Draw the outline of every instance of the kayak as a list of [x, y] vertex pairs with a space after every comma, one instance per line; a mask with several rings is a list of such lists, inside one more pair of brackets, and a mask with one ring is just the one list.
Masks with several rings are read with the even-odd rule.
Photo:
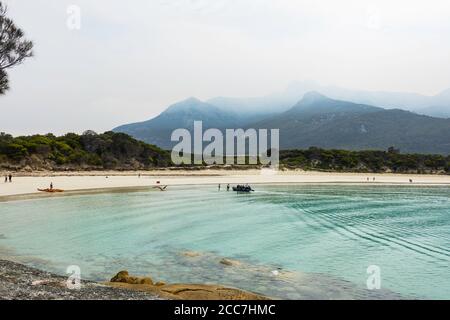
[[55, 193], [60, 192], [64, 192], [64, 190], [58, 189], [52, 189], [49, 188], [45, 189], [36, 189], [39, 191], [44, 192]]

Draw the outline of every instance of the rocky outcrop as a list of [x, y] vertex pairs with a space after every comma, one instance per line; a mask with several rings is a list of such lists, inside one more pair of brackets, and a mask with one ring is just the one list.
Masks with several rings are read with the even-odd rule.
[[153, 285], [153, 280], [149, 277], [134, 277], [129, 275], [128, 271], [121, 271], [109, 281], [114, 282], [118, 282], [130, 284], [138, 284]]
[[264, 296], [235, 288], [226, 287], [218, 285], [202, 284], [166, 284], [163, 282], [158, 282], [154, 285], [151, 283], [145, 283], [144, 279], [151, 279], [149, 278], [142, 278], [130, 276], [127, 271], [121, 271], [108, 282], [107, 285], [117, 288], [141, 291], [149, 293], [166, 299], [185, 300], [266, 300], [270, 299]]
[[67, 286], [67, 276], [61, 276], [46, 272], [17, 263], [0, 259], [0, 300], [100, 300], [154, 300], [158, 298], [148, 292], [141, 292], [134, 290], [127, 290], [103, 285], [95, 282], [81, 280], [81, 289], [69, 289]]

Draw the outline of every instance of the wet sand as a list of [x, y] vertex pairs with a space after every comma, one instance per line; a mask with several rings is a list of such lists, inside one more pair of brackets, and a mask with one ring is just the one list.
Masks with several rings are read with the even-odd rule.
[[[140, 178], [137, 172], [119, 172], [115, 171], [95, 172], [39, 172], [23, 174], [13, 177], [13, 183], [0, 182], [0, 197], [31, 194], [39, 194], [38, 188], [48, 188], [53, 182], [53, 187], [67, 191], [83, 191], [118, 188], [150, 188], [157, 185], [158, 180], [160, 185], [176, 186], [181, 185], [216, 185], [221, 184], [224, 188], [228, 183], [232, 185], [239, 184], [302, 184], [306, 183], [317, 184], [365, 184], [369, 185], [382, 184], [427, 185], [450, 185], [450, 175], [387, 174], [342, 173], [299, 171], [246, 170], [239, 171], [235, 170], [178, 170], [174, 171], [164, 170], [140, 172]], [[409, 183], [411, 178], [414, 183]]]

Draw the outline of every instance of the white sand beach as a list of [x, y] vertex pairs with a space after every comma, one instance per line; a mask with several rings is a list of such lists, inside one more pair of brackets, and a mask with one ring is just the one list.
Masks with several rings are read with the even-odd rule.
[[[244, 170], [240, 171], [232, 170], [205, 170], [191, 171], [187, 170], [167, 171], [160, 170], [156, 171], [142, 171], [138, 177], [139, 172], [68, 172], [40, 172], [24, 174], [17, 176], [13, 176], [13, 183], [0, 181], [0, 197], [39, 193], [38, 188], [48, 188], [51, 182], [53, 187], [67, 191], [85, 191], [98, 189], [117, 188], [148, 187], [155, 186], [159, 180], [161, 185], [175, 186], [180, 185], [214, 185], [221, 184], [224, 188], [228, 183], [232, 185], [245, 183], [254, 184], [283, 184], [324, 183], [337, 184], [342, 183], [375, 185], [380, 184], [432, 185], [450, 185], [450, 175], [385, 174], [341, 173], [301, 171], [283, 171], [277, 172], [269, 170]], [[409, 183], [411, 178], [414, 183]]]

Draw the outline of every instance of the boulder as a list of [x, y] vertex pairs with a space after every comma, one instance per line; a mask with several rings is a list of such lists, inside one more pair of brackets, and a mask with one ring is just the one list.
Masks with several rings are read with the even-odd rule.
[[167, 295], [167, 298], [186, 300], [269, 300], [267, 297], [257, 294], [234, 288], [231, 288], [218, 285], [194, 284], [173, 284], [164, 286], [161, 289], [161, 297]]
[[226, 266], [238, 266], [242, 264], [238, 261], [225, 258], [222, 258], [220, 261], [220, 263]]
[[191, 251], [184, 251], [186, 252], [182, 252], [181, 254], [186, 257], [194, 258], [195, 257], [199, 257], [201, 254], [199, 252]]
[[258, 294], [234, 288], [211, 284], [167, 284], [164, 282], [160, 281], [153, 284], [150, 278], [142, 278], [130, 276], [127, 271], [120, 271], [117, 275], [113, 277], [107, 285], [117, 288], [147, 292], [166, 299], [185, 300], [268, 300], [269, 298]]
[[123, 271], [121, 271], [110, 280], [112, 282], [118, 282], [130, 284], [140, 284], [153, 285], [153, 280], [149, 277], [138, 277], [130, 276], [127, 270]]
[[231, 261], [225, 258], [224, 258], [220, 260], [220, 263], [227, 266], [232, 266], [233, 264]]

